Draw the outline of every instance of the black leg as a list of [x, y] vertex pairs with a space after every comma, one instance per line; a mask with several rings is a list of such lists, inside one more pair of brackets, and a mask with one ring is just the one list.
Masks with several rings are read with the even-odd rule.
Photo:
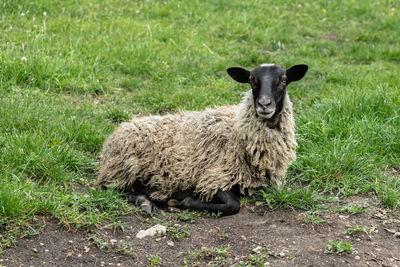
[[185, 198], [184, 200], [180, 202], [181, 209], [188, 209], [201, 211], [205, 210], [216, 213], [221, 212], [225, 215], [232, 215], [238, 213], [240, 209], [240, 202], [234, 194], [230, 191], [221, 191], [219, 190], [215, 196], [213, 200], [219, 203], [206, 203], [199, 200], [190, 196]]
[[149, 214], [156, 213], [156, 211], [155, 207], [152, 202], [148, 199], [146, 195], [134, 192], [130, 192], [127, 199], [129, 203], [132, 203], [136, 206], [140, 207]]

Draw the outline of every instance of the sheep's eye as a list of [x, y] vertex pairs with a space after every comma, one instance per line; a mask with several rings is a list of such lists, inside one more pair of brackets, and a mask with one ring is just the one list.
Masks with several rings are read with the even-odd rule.
[[252, 77], [251, 75], [250, 79], [250, 83], [253, 88], [257, 87], [258, 83], [253, 75]]
[[280, 78], [280, 82], [282, 85], [286, 85], [287, 83], [287, 77], [285, 76], [281, 76]]

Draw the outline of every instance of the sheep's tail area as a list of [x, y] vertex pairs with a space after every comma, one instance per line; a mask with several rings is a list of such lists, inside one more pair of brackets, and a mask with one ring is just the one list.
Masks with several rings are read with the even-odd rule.
[[133, 184], [135, 183], [135, 179], [132, 179], [132, 176], [127, 173], [126, 168], [123, 164], [124, 163], [123, 159], [118, 159], [118, 156], [111, 161], [104, 162], [98, 172], [97, 180], [93, 185], [94, 189], [107, 188], [113, 188], [133, 191]]

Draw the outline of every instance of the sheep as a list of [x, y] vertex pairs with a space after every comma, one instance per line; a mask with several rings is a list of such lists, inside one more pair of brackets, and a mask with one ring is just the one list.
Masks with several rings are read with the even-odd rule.
[[227, 68], [227, 73], [237, 82], [250, 84], [252, 90], [246, 91], [240, 105], [220, 106], [199, 111], [189, 111], [161, 116], [137, 116], [130, 121], [121, 124], [108, 138], [104, 143], [100, 158], [100, 167], [97, 180], [94, 184], [94, 188], [117, 188], [129, 193], [128, 200], [149, 213], [155, 212], [154, 203], [166, 206], [175, 206], [181, 209], [202, 210], [229, 215], [238, 213], [240, 208], [239, 195], [251, 195], [254, 190], [271, 184], [277, 191], [281, 188], [284, 177], [289, 166], [296, 158], [295, 149], [297, 145], [295, 137], [292, 104], [286, 91], [287, 84], [302, 79], [308, 70], [308, 66], [303, 64], [296, 65], [286, 70], [276, 64], [261, 64], [251, 71], [238, 67]]

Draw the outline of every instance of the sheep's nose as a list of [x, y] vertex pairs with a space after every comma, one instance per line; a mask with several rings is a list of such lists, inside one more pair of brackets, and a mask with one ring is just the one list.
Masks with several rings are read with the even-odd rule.
[[273, 102], [268, 98], [266, 97], [261, 97], [258, 101], [258, 103], [261, 107], [266, 108]]

